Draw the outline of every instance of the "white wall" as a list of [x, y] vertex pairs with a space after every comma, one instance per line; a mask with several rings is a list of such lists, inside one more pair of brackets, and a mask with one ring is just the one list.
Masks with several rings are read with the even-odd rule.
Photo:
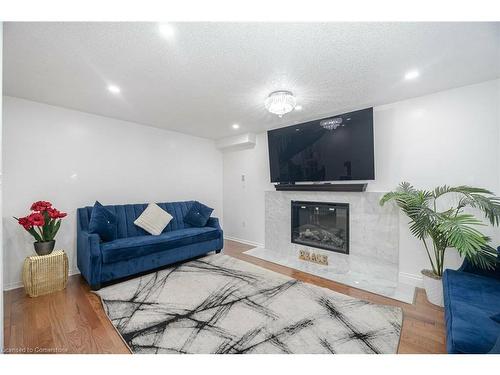
[[[257, 135], [255, 148], [224, 153], [224, 178], [223, 183], [224, 195], [224, 208], [229, 209], [224, 214], [224, 233], [226, 238], [230, 238], [263, 247], [264, 241], [264, 190], [274, 190], [274, 186], [270, 183], [267, 141], [267, 133], [262, 133]], [[244, 175], [244, 181], [241, 180]]]
[[216, 149], [213, 141], [123, 121], [103, 117], [11, 97], [4, 97], [4, 239], [6, 270], [4, 279], [6, 288], [19, 287], [23, 258], [33, 253], [32, 239], [11, 217], [25, 215], [32, 201], [49, 200], [58, 208], [69, 213], [56, 238], [56, 247], [67, 250], [70, 260], [70, 272], [76, 272], [76, 208], [93, 204], [96, 199], [105, 204], [159, 202], [196, 199], [214, 208], [214, 216], [222, 217], [222, 154]]
[[[368, 190], [383, 192], [394, 189], [401, 181], [406, 180], [421, 188], [431, 188], [443, 184], [467, 184], [488, 188], [500, 195], [500, 119], [498, 105], [500, 98], [500, 79], [403, 101], [374, 108], [376, 180], [368, 184]], [[258, 134], [256, 148], [248, 150], [224, 153], [224, 204], [225, 232], [227, 236], [242, 239], [252, 243], [264, 244], [264, 191], [274, 189], [270, 183], [266, 133]], [[400, 228], [400, 272], [403, 277], [419, 278], [421, 268], [428, 267], [425, 252], [420, 244], [409, 232], [406, 218], [402, 216]], [[449, 266], [457, 266], [460, 262], [457, 253], [449, 252], [447, 259]], [[486, 230], [500, 244], [499, 228], [490, 228]], [[246, 174], [246, 183], [241, 182], [241, 174]]]

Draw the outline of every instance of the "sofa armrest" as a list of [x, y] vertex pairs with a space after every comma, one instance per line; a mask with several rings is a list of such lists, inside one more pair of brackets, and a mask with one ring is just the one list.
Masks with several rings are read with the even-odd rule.
[[208, 221], [207, 222], [206, 226], [216, 228], [222, 231], [222, 229], [220, 225], [219, 219], [215, 217], [210, 217]]
[[497, 253], [496, 266], [494, 270], [483, 269], [479, 267], [474, 265], [466, 258], [464, 260], [458, 271], [476, 274], [481, 276], [485, 276], [500, 279], [500, 247], [497, 248]]
[[465, 258], [462, 263], [462, 265], [456, 270], [462, 272], [475, 273], [479, 270], [475, 267]]
[[224, 246], [224, 240], [223, 231], [220, 225], [219, 219], [215, 217], [210, 217], [208, 221], [207, 222], [206, 226], [215, 228], [218, 230], [219, 234], [218, 243], [216, 251], [216, 253], [220, 253], [221, 250]]
[[78, 235], [85, 245], [84, 247], [89, 253], [92, 258], [100, 258], [101, 256], [100, 244], [101, 240], [98, 234], [92, 233], [92, 234], [86, 231], [79, 231]]
[[89, 284], [92, 286], [100, 284], [100, 280], [102, 259], [100, 244], [101, 240], [98, 234], [92, 234], [78, 228], [77, 233], [77, 264], [80, 271]]

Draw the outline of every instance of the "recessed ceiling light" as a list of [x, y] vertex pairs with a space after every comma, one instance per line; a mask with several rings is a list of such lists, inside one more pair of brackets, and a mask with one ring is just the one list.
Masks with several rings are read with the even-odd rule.
[[166, 38], [172, 38], [175, 34], [175, 29], [172, 24], [167, 23], [163, 23], [159, 25], [159, 31], [162, 36]]
[[406, 80], [412, 80], [417, 78], [418, 76], [419, 78], [419, 72], [417, 70], [414, 70], [407, 72], [404, 77], [405, 79]]
[[232, 127], [234, 129], [239, 129], [240, 125], [239, 127], [239, 124], [233, 124]]
[[294, 109], [298, 111], [302, 110], [302, 105], [296, 105]]
[[108, 91], [109, 91], [114, 94], [118, 94], [122, 91], [121, 90], [118, 86], [114, 85], [109, 85], [108, 87]]

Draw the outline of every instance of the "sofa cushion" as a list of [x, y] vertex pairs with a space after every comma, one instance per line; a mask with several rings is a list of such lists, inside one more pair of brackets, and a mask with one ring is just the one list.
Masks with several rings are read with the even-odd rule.
[[204, 205], [197, 201], [195, 201], [188, 212], [183, 221], [195, 227], [204, 227], [209, 219], [213, 209], [205, 205]]
[[156, 252], [159, 252], [201, 242], [219, 238], [220, 232], [217, 228], [207, 227], [201, 228], [187, 228], [163, 233], [157, 236], [143, 236], [124, 238], [101, 244], [103, 263], [111, 263], [143, 256]]
[[161, 234], [164, 229], [173, 218], [168, 212], [164, 210], [155, 203], [150, 203], [147, 207], [142, 213], [134, 222], [134, 224], [145, 230], [147, 232], [153, 235], [157, 235]]
[[89, 223], [89, 233], [93, 233], [98, 234], [103, 241], [114, 241], [117, 237], [117, 220], [116, 216], [110, 211], [104, 207], [97, 201], [96, 201], [93, 207]]
[[450, 270], [446, 270], [443, 279], [446, 324], [447, 328], [447, 348], [449, 353], [487, 353], [495, 344], [500, 334], [500, 324], [489, 318], [500, 311], [500, 281], [496, 279], [469, 273]]

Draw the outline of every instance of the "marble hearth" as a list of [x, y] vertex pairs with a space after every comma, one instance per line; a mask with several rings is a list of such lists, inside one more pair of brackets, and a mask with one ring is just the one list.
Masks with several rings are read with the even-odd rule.
[[[265, 248], [256, 248], [245, 252], [255, 257], [322, 277], [361, 289], [412, 304], [415, 287], [398, 282], [399, 266], [399, 218], [397, 209], [390, 204], [380, 208], [379, 201], [383, 193], [369, 192], [360, 193], [267, 191], [265, 195]], [[349, 254], [344, 254], [291, 242], [291, 201], [343, 203], [349, 204]], [[315, 254], [328, 256], [328, 265], [317, 264], [299, 259], [299, 250], [305, 250]]]

